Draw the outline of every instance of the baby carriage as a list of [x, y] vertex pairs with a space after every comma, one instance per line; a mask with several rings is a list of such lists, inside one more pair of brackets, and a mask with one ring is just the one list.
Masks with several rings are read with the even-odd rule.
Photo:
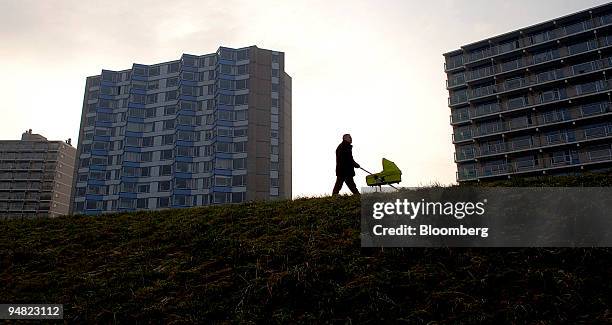
[[391, 184], [401, 183], [401, 171], [396, 164], [389, 160], [382, 158], [383, 171], [374, 174], [362, 168], [360, 168], [369, 174], [366, 178], [366, 182], [368, 186], [379, 186], [379, 190], [382, 185], [388, 185], [397, 190], [397, 188]]

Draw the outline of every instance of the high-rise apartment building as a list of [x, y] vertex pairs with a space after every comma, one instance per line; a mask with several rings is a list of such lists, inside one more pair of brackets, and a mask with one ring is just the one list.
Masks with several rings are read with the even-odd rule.
[[291, 77], [284, 72], [284, 53], [251, 47], [236, 49], [222, 47], [215, 53], [197, 56], [184, 54], [180, 60], [150, 65], [133, 64], [132, 69], [119, 71], [102, 70], [101, 75], [87, 77], [77, 152], [78, 162], [74, 180], [73, 213], [97, 214], [102, 212], [192, 206], [291, 197]]
[[51, 217], [68, 214], [71, 194], [76, 149], [70, 145], [70, 141], [49, 141], [44, 137], [29, 130], [22, 134], [21, 140], [0, 140], [0, 218], [18, 218]]
[[610, 105], [612, 82], [612, 4], [601, 6], [521, 29], [463, 46], [459, 49], [445, 54], [445, 71], [448, 77], [447, 85], [457, 168], [457, 178], [459, 182], [509, 177], [519, 175], [567, 174], [611, 169], [612, 165], [612, 109]]

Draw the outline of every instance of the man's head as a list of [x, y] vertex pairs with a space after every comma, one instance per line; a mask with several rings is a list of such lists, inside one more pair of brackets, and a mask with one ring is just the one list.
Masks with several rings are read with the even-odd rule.
[[350, 134], [344, 134], [342, 138], [343, 140], [344, 141], [349, 143], [350, 145], [352, 142], [352, 138]]

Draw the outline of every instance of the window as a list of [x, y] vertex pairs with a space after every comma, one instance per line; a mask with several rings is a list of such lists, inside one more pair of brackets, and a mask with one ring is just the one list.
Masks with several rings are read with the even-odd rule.
[[114, 115], [109, 113], [98, 113], [97, 116], [97, 120], [103, 122], [114, 122]]
[[176, 77], [172, 77], [174, 78], [170, 78], [166, 79], [166, 88], [175, 87], [178, 85], [178, 78]]
[[184, 86], [184, 84], [181, 88], [181, 93], [182, 95], [193, 96], [197, 96], [196, 88], [192, 86]]
[[179, 63], [177, 62], [173, 63], [170, 63], [168, 66], [168, 73], [174, 73], [179, 71]]
[[175, 181], [175, 188], [180, 189], [192, 189], [195, 187], [194, 184], [194, 180], [192, 179], [176, 178]]
[[158, 94], [148, 94], [146, 98], [146, 104], [152, 104], [157, 103], [158, 99]]
[[162, 150], [161, 153], [161, 160], [168, 160], [173, 158], [173, 150], [171, 149], [167, 149], [169, 150]]
[[233, 169], [236, 170], [242, 169], [246, 169], [246, 162], [247, 162], [246, 158], [240, 158], [238, 159], [234, 159], [233, 162]]
[[582, 84], [576, 86], [576, 89], [579, 95], [595, 92], [602, 90], [602, 88], [601, 81], [592, 81], [594, 82], [590, 82]]
[[160, 75], [160, 67], [158, 66], [154, 66], [156, 67], [149, 67], [149, 76], [156, 76]]
[[166, 106], [164, 109], [164, 114], [167, 115], [172, 115], [176, 114], [177, 105], [173, 105], [171, 106]]
[[150, 189], [150, 185], [148, 184], [139, 184], [137, 188], [138, 189], [138, 193], [149, 193]]
[[102, 128], [98, 127], [94, 130], [96, 136], [110, 136], [111, 134], [110, 129], [106, 128]]
[[596, 68], [594, 64], [594, 62], [588, 62], [586, 63], [577, 64], [573, 66], [572, 65], [572, 70], [575, 75], [586, 73], [592, 71]]
[[219, 64], [219, 70], [221, 74], [226, 74], [230, 75], [234, 74], [231, 72], [233, 71], [232, 66], [228, 65], [221, 64], [220, 66]]
[[163, 123], [163, 130], [174, 129], [175, 127], [175, 120], [165, 120]]
[[[538, 83], [540, 83], [555, 80], [558, 78], [557, 75], [560, 70], [548, 70], [550, 71], [545, 71], [537, 74], [537, 79]], [[563, 76], [558, 76], [561, 77]]]
[[240, 75], [248, 74], [248, 64], [243, 64], [245, 65], [241, 65], [237, 66], [237, 74]]
[[241, 142], [238, 142], [234, 143], [234, 152], [238, 152], [236, 153], [242, 152], [246, 152], [247, 150], [247, 142], [245, 141]]
[[135, 66], [133, 70], [133, 74], [137, 76], [146, 76], [146, 68], [144, 67]]
[[175, 91], [170, 91], [166, 92], [166, 96], [165, 100], [167, 101], [176, 100], [178, 97], [178, 92], [174, 90]]
[[187, 131], [180, 130], [177, 132], [177, 136], [178, 140], [187, 141], [198, 141], [199, 139], [199, 132]]
[[196, 110], [196, 106], [195, 102], [189, 101], [181, 101], [181, 110], [191, 110], [195, 111]]
[[247, 105], [249, 102], [249, 95], [237, 95], [235, 98], [235, 104], [238, 105]]
[[272, 69], [272, 77], [279, 77], [279, 69]]
[[144, 198], [140, 198], [142, 199], [137, 199], [136, 208], [141, 209], [147, 208], [148, 204], [148, 199]]
[[125, 161], [131, 161], [135, 162], [139, 161], [139, 153], [135, 152], [125, 152]]
[[236, 175], [232, 176], [232, 186], [245, 186], [246, 184], [246, 175]]
[[190, 163], [184, 162], [177, 162], [176, 165], [176, 171], [179, 172], [187, 173], [192, 172], [192, 168]]
[[145, 116], [145, 112], [147, 112], [143, 109], [137, 108], [130, 108], [128, 111], [128, 116], [131, 117], [144, 118]]
[[521, 97], [516, 97], [508, 99], [508, 108], [511, 109], [522, 107], [526, 105], [527, 105], [527, 101], [526, 97], [520, 96]]
[[164, 165], [160, 166], [160, 176], [171, 176], [172, 174], [172, 165]]
[[270, 162], [270, 170], [274, 171], [278, 171], [279, 169], [279, 163], [277, 162]]
[[196, 59], [192, 57], [190, 57], [184, 56], [182, 60], [183, 65], [186, 66], [192, 67], [196, 66]]
[[247, 89], [248, 87], [248, 79], [245, 79], [241, 80], [236, 80], [235, 83], [235, 89], [239, 89], [237, 90], [243, 89]]
[[107, 142], [99, 142], [97, 141], [93, 143], [93, 149], [96, 150], [108, 150], [109, 148], [109, 143]]
[[521, 77], [514, 77], [516, 78], [507, 79], [505, 82], [505, 89], [508, 90], [518, 88], [524, 85], [524, 79]]
[[140, 162], [151, 162], [152, 160], [152, 152], [144, 152], [140, 153]]
[[134, 193], [136, 192], [137, 184], [138, 183], [130, 182], [123, 182], [121, 185], [121, 192]]
[[158, 207], [160, 208], [169, 207], [169, 198], [167, 197], [160, 197], [158, 200]]
[[191, 196], [181, 195], [175, 195], [174, 198], [174, 205], [181, 206], [191, 206], [192, 204], [192, 198]]
[[572, 34], [577, 33], [584, 30], [585, 29], [585, 25], [584, 22], [579, 22], [572, 24], [564, 27], [566, 34]]
[[517, 69], [523, 66], [521, 57], [517, 57], [519, 58], [515, 58], [508, 60], [504, 61], [502, 64], [502, 69], [503, 71], [507, 71]]
[[220, 94], [218, 100], [220, 104], [227, 105], [233, 105], [233, 96], [228, 95], [224, 94]]
[[237, 52], [237, 60], [247, 60], [249, 58], [249, 54], [248, 49], [244, 49], [246, 50], [241, 50]]
[[219, 120], [226, 121], [233, 121], [234, 119], [234, 115], [232, 111], [227, 111], [219, 110], [218, 112], [217, 110], [218, 118]]
[[568, 51], [571, 55], [584, 52], [592, 49], [596, 48], [596, 42], [593, 40], [589, 40], [591, 41], [586, 41], [578, 43], [573, 44], [568, 46]]
[[219, 88], [222, 89], [227, 89], [231, 90], [234, 88], [233, 85], [233, 81], [229, 80], [221, 79], [219, 81]]
[[224, 153], [231, 153], [232, 151], [232, 143], [217, 142], [216, 144], [216, 148], [217, 152]]
[[234, 60], [234, 53], [233, 51], [228, 49], [223, 48], [221, 49], [220, 50], [220, 58], [223, 59], [230, 60]]
[[228, 176], [215, 176], [215, 186], [231, 186], [232, 181], [232, 177]]
[[145, 104], [145, 96], [140, 94], [132, 94], [131, 97], [131, 102], [138, 104]]
[[531, 43], [534, 44], [540, 43], [548, 40], [551, 38], [550, 35], [549, 31], [544, 31], [530, 36]]
[[102, 74], [102, 80], [105, 81], [115, 82], [116, 78], [116, 74], [112, 72], [108, 71], [103, 71]]
[[173, 144], [174, 142], [174, 135], [163, 135], [162, 138], [162, 145], [166, 145]]
[[195, 81], [196, 79], [195, 73], [187, 71], [183, 71], [181, 74], [181, 79], [189, 81]]
[[242, 137], [247, 136], [247, 133], [248, 129], [243, 127], [244, 128], [238, 128], [234, 129], [233, 133], [234, 137]]
[[218, 130], [218, 136], [232, 137], [232, 130], [231, 128], [227, 128], [219, 127]]
[[553, 49], [551, 50], [547, 50], [533, 54], [533, 64], [536, 64], [552, 60], [558, 58], [559, 58], [559, 53], [558, 49]]
[[555, 89], [546, 91], [540, 93], [540, 98], [541, 102], [547, 102], [557, 100], [560, 98], [560, 93], [558, 89]]
[[518, 40], [514, 40], [499, 44], [498, 49], [499, 49], [499, 53], [503, 53], [511, 51], [519, 47], [519, 45]]
[[223, 159], [217, 158], [215, 162], [215, 168], [218, 169], [231, 169], [233, 164], [233, 161], [230, 159]]
[[166, 145], [173, 144], [174, 142], [174, 135], [170, 134], [172, 135], [163, 135], [162, 138], [162, 145]]
[[146, 111], [146, 117], [148, 118], [155, 117], [156, 115], [156, 108], [147, 108]]
[[114, 87], [102, 86], [100, 90], [101, 94], [103, 95], [107, 95], [112, 96], [117, 95], [118, 91], [117, 92], [117, 88]]
[[235, 120], [238, 121], [242, 121], [247, 120], [247, 110], [241, 110], [239, 111], [235, 111]]
[[87, 200], [86, 203], [86, 209], [90, 210], [97, 209], [102, 209], [102, 201], [97, 201]]
[[196, 156], [196, 147], [178, 147], [176, 148], [177, 154], [177, 156], [189, 157], [193, 157]]

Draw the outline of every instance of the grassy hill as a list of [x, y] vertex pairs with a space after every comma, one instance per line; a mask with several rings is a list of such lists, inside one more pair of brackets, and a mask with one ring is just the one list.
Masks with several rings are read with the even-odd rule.
[[[542, 323], [612, 322], [612, 252], [607, 249], [415, 249], [362, 249], [359, 242], [360, 203], [358, 198], [343, 196], [186, 209], [106, 215], [99, 217], [74, 216], [46, 220], [0, 221], [0, 303], [64, 303], [65, 320], [72, 322], [186, 323], [230, 320], [240, 322], [339, 322], [348, 323], [385, 321], [461, 323], [489, 322]], [[520, 183], [496, 183], [491, 185], [529, 186], [550, 184], [557, 185], [610, 186], [612, 176], [589, 176], [580, 178], [539, 179]]]

